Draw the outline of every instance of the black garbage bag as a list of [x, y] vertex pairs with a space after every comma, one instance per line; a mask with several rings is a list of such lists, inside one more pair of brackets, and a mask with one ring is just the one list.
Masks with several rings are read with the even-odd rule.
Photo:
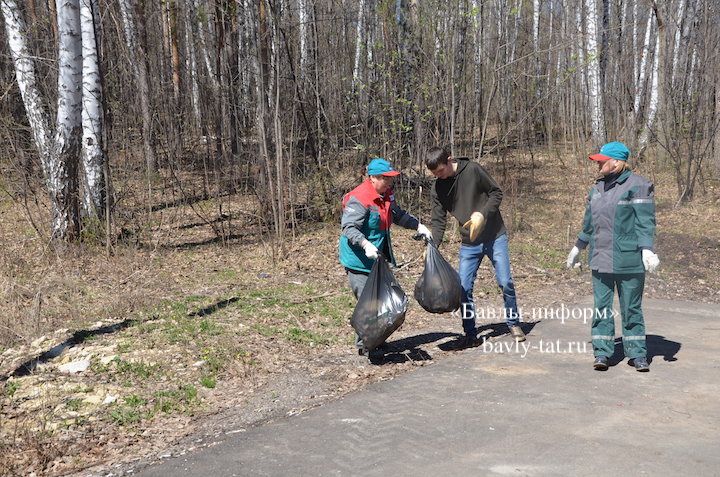
[[414, 296], [418, 303], [427, 311], [433, 313], [444, 313], [454, 311], [460, 307], [462, 300], [462, 288], [459, 276], [455, 269], [446, 261], [432, 241], [427, 241], [425, 261], [425, 267], [414, 288]]
[[408, 298], [393, 275], [385, 258], [381, 254], [373, 266], [365, 286], [358, 300], [351, 319], [351, 324], [362, 340], [365, 349], [372, 350], [379, 346], [396, 330], [401, 326], [404, 321], [408, 303]]

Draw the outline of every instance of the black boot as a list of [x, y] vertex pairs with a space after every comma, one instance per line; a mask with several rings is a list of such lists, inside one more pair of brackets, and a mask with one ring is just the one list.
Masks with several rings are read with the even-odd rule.
[[593, 366], [595, 370], [602, 371], [606, 371], [608, 368], [608, 358], [604, 356], [597, 356], [594, 361]]
[[644, 357], [639, 357], [634, 359], [633, 360], [633, 365], [638, 372], [648, 372], [649, 370], [649, 364], [646, 358]]

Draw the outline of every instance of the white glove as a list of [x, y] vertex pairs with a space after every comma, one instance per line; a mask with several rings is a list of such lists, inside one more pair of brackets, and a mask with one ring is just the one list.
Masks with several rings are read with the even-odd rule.
[[574, 266], [578, 261], [578, 257], [580, 253], [580, 251], [577, 246], [573, 246], [573, 247], [569, 253], [567, 258], [566, 265], [568, 269], [572, 269]]
[[656, 270], [660, 263], [658, 256], [655, 253], [648, 249], [642, 249], [642, 259], [644, 267], [647, 272], [652, 273]]
[[418, 224], [417, 230], [418, 234], [422, 235], [424, 239], [428, 241], [432, 239], [432, 235], [429, 229], [424, 225], [420, 223]]
[[367, 240], [365, 238], [361, 243], [361, 245], [364, 250], [366, 257], [370, 259], [374, 260], [378, 258], [378, 250], [376, 246]]

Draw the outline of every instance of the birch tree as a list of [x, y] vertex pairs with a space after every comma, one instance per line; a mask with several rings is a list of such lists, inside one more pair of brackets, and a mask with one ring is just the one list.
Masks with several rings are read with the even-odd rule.
[[8, 41], [15, 67], [16, 78], [33, 136], [35, 144], [40, 156], [41, 163], [45, 178], [49, 178], [50, 172], [49, 162], [51, 143], [51, 135], [48, 114], [44, 104], [37, 84], [35, 64], [27, 43], [27, 26], [22, 16], [15, 0], [0, 0], [0, 5], [5, 22]]
[[365, 0], [359, 0], [358, 5], [357, 25], [356, 36], [355, 57], [351, 91], [356, 91], [358, 87], [358, 83], [361, 72], [360, 70], [361, 66], [361, 61], [364, 44], [364, 32], [365, 10]]
[[81, 127], [82, 94], [81, 90], [82, 80], [82, 48], [80, 28], [79, 0], [62, 0], [57, 3], [59, 52], [58, 57], [58, 92], [56, 128], [53, 147], [51, 151], [49, 165], [50, 174], [48, 186], [53, 209], [52, 226], [52, 239], [57, 240], [74, 239], [78, 238], [80, 229], [78, 199], [78, 173]]
[[194, 17], [194, 6], [192, 0], [185, 0], [184, 25], [185, 60], [187, 73], [187, 80], [190, 84], [191, 106], [194, 126], [198, 131], [202, 125], [202, 120], [200, 106], [200, 96], [197, 67], [197, 59], [193, 33]]
[[533, 25], [532, 29], [533, 41], [533, 48], [537, 54], [538, 49], [539, 41], [538, 42], [539, 36], [539, 30], [540, 8], [540, 0], [533, 0]]
[[300, 78], [303, 80], [307, 78], [307, 66], [309, 59], [309, 42], [308, 37], [310, 18], [311, 18], [309, 5], [307, 4], [312, 0], [298, 0], [299, 30], [299, 41], [300, 57], [299, 61], [300, 65]]
[[647, 26], [646, 24], [643, 46], [640, 52], [639, 65], [637, 69], [635, 85], [635, 92], [633, 110], [634, 121], [638, 121], [640, 117], [639, 115], [641, 104], [641, 100], [646, 92], [645, 83], [646, 67], [647, 59], [649, 55], [652, 26], [652, 15], [648, 15]]
[[82, 47], [81, 42], [79, 0], [63, 0], [57, 4], [58, 48], [57, 112], [56, 127], [52, 138], [49, 126], [49, 118], [36, 83], [35, 67], [27, 45], [27, 29], [15, 0], [2, 0], [1, 6], [8, 33], [8, 40], [15, 64], [16, 76], [40, 158], [51, 205], [51, 238], [55, 243], [79, 238], [80, 222], [78, 200], [78, 173], [81, 125], [81, 109]]
[[644, 124], [641, 131], [638, 143], [638, 150], [637, 155], [642, 156], [647, 146], [654, 123], [658, 108], [659, 86], [658, 87], [659, 77], [660, 47], [661, 36], [658, 31], [655, 43], [651, 76], [650, 93], [646, 117]]
[[601, 88], [601, 77], [598, 47], [597, 16], [597, 9], [596, 0], [587, 0], [586, 4], [587, 10], [587, 32], [586, 36], [587, 58], [587, 75], [588, 93], [590, 104], [591, 128], [593, 141], [597, 145], [604, 143], [606, 139], [604, 120], [604, 109], [603, 92]]
[[97, 0], [80, 0], [80, 18], [82, 42], [82, 148], [84, 179], [84, 209], [89, 216], [103, 216], [105, 211], [106, 191], [103, 170], [106, 159], [103, 144], [103, 122], [102, 85], [99, 64], [98, 43], [96, 34], [97, 28]]

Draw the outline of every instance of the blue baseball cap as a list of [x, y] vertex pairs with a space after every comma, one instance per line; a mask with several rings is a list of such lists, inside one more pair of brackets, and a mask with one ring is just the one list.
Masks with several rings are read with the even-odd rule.
[[611, 159], [623, 161], [627, 161], [629, 157], [630, 153], [629, 149], [621, 142], [611, 142], [602, 146], [598, 154], [590, 155], [588, 159], [595, 161], [606, 161]]
[[377, 175], [390, 176], [397, 176], [401, 172], [394, 170], [390, 162], [389, 162], [383, 158], [375, 158], [370, 161], [367, 167], [367, 174], [373, 176]]

